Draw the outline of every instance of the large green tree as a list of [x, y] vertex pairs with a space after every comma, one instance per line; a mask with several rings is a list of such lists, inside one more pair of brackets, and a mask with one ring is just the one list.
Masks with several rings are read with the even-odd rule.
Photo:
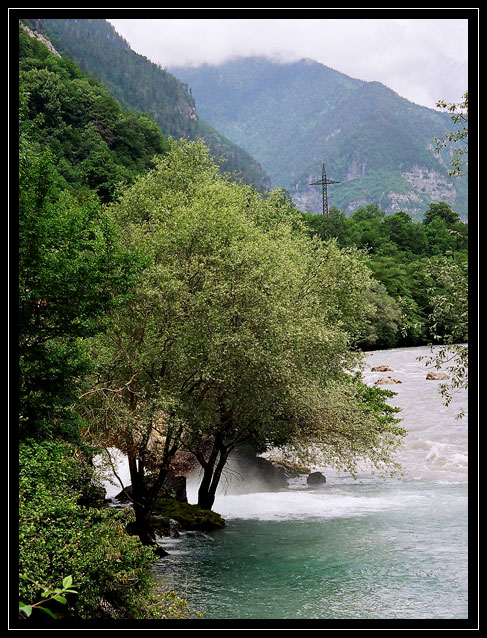
[[[374, 464], [391, 464], [393, 449], [403, 433], [387, 415], [385, 402], [377, 413], [367, 407], [363, 384], [351, 373], [361, 357], [350, 348], [355, 334], [359, 333], [369, 307], [365, 296], [371, 277], [356, 249], [340, 250], [335, 243], [311, 239], [285, 197], [279, 192], [263, 197], [249, 187], [232, 184], [221, 177], [202, 144], [173, 142], [169, 155], [156, 161], [156, 168], [125, 191], [109, 211], [122, 230], [126, 249], [143, 249], [151, 261], [128, 306], [113, 314], [109, 335], [97, 339], [93, 350], [99, 361], [99, 377], [90, 394], [92, 415], [91, 432], [127, 453], [132, 481], [134, 506], [141, 528], [147, 523], [157, 486], [163, 482], [171, 455], [182, 444], [194, 453], [204, 469], [198, 503], [206, 509], [212, 506], [218, 482], [228, 455], [238, 444], [248, 440], [261, 449], [271, 445], [292, 445], [296, 453], [304, 451], [304, 432], [310, 445], [328, 446], [328, 459], [353, 469], [356, 459], [370, 457]], [[336, 404], [340, 428], [332, 418]], [[150, 483], [146, 471], [150, 464], [153, 470]]]

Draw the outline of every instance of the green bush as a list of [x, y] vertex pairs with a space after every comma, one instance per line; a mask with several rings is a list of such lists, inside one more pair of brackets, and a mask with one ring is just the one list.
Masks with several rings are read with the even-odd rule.
[[[154, 557], [153, 550], [142, 546], [138, 538], [127, 534], [125, 529], [134, 514], [128, 509], [120, 511], [108, 508], [89, 507], [78, 504], [86, 498], [87, 474], [76, 448], [57, 441], [38, 443], [28, 442], [21, 444], [19, 473], [20, 501], [19, 599], [25, 605], [33, 605], [43, 598], [43, 592], [55, 589], [70, 574], [78, 594], [67, 594], [67, 605], [52, 600], [52, 612], [65, 616], [84, 619], [105, 618], [147, 618], [188, 617], [186, 603], [171, 593], [156, 594], [150, 570]], [[40, 613], [35, 608], [32, 616]]]

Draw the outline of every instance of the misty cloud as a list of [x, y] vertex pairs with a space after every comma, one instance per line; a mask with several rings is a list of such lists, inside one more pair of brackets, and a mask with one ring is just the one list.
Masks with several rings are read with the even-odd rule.
[[219, 64], [234, 56], [262, 55], [285, 62], [306, 58], [310, 58], [355, 78], [367, 81], [379, 81], [411, 101], [432, 108], [440, 98], [450, 102], [458, 101], [467, 88], [468, 21], [464, 19], [115, 19], [109, 21], [128, 42], [135, 51], [166, 68], [174, 66], [197, 66], [204, 63]]

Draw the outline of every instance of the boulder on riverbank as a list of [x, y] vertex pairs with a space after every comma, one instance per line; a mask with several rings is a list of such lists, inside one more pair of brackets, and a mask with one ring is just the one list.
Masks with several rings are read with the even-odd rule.
[[255, 451], [250, 448], [245, 447], [235, 450], [230, 456], [224, 470], [221, 485], [226, 494], [241, 494], [265, 491], [279, 491], [288, 487], [288, 476], [287, 471], [282, 464], [275, 464], [264, 458], [256, 455]]
[[180, 523], [176, 520], [167, 516], [163, 516], [159, 514], [151, 517], [151, 523], [156, 534], [163, 537], [176, 538], [180, 537], [181, 527]]
[[270, 463], [282, 473], [283, 473], [286, 478], [295, 478], [302, 475], [309, 474], [311, 471], [310, 467], [299, 462], [289, 460], [282, 457], [275, 456], [267, 458]]
[[130, 485], [125, 487], [124, 488], [124, 489], [115, 495], [114, 498], [121, 503], [128, 503], [132, 502], [132, 486]]

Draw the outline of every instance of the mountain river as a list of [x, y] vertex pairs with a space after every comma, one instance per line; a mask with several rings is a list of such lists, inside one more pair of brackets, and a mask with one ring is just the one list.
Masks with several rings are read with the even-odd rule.
[[[428, 348], [401, 348], [368, 353], [365, 379], [370, 385], [380, 377], [391, 376], [402, 383], [384, 386], [398, 393], [389, 402], [402, 408], [400, 416], [408, 434], [398, 458], [406, 474], [398, 478], [380, 478], [365, 472], [355, 479], [327, 468], [319, 468], [326, 476], [326, 483], [318, 487], [308, 487], [305, 476], [290, 480], [288, 489], [275, 492], [232, 493], [231, 480], [223, 480], [213, 508], [227, 520], [225, 529], [210, 533], [188, 532], [162, 542], [169, 555], [155, 563], [155, 573], [164, 589], [172, 589], [188, 599], [191, 608], [202, 612], [202, 619], [320, 619], [468, 619], [468, 581], [467, 577], [468, 519], [467, 414], [461, 419], [455, 418], [460, 408], [467, 408], [466, 390], [460, 391], [446, 408], [438, 391], [439, 381], [426, 380], [426, 373], [432, 369], [416, 357], [429, 354]], [[188, 484], [188, 501], [196, 502], [196, 485]], [[390, 366], [391, 372], [372, 372], [371, 367], [384, 364]]]

